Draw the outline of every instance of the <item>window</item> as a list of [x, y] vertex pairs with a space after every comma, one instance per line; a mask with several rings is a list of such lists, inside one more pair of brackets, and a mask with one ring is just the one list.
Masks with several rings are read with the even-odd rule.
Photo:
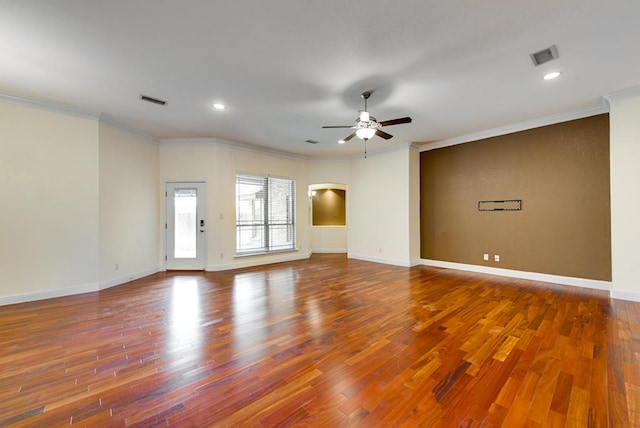
[[237, 173], [236, 180], [236, 255], [256, 254], [295, 249], [295, 180], [277, 178], [266, 176], [256, 176]]

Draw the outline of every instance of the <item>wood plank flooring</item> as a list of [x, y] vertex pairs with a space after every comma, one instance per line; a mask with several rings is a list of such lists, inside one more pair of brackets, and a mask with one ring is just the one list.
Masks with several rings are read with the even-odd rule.
[[158, 426], [285, 427], [289, 426], [526, 427], [640, 427], [640, 304], [608, 299], [608, 292], [426, 267], [405, 268], [346, 259], [343, 255], [322, 255], [301, 261], [233, 271], [210, 273], [164, 272], [97, 293], [0, 307], [0, 426], [22, 427], [79, 426]]

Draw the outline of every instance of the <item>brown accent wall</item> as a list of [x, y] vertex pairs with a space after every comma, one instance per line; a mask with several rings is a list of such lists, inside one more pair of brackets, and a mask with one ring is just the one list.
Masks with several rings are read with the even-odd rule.
[[346, 194], [345, 190], [337, 189], [318, 189], [312, 199], [312, 217], [314, 226], [321, 225], [346, 225]]
[[[595, 116], [421, 153], [421, 258], [428, 259], [598, 280], [611, 280], [610, 198], [609, 159], [609, 114]], [[522, 199], [522, 211], [478, 211], [478, 201]], [[490, 255], [490, 261], [483, 261], [484, 252]], [[500, 262], [492, 261], [495, 254], [500, 255]]]

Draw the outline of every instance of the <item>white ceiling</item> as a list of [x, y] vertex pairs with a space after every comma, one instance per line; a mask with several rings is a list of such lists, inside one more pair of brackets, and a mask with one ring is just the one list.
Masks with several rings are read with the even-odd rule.
[[[388, 142], [376, 137], [368, 143], [370, 152], [399, 143], [443, 140], [521, 122], [602, 105], [602, 95], [640, 85], [640, 1], [634, 0], [440, 0], [326, 0], [320, 1], [272, 0], [219, 1], [209, 0], [0, 0], [0, 94], [68, 105], [100, 113], [159, 138], [213, 137], [311, 156], [351, 155], [363, 151], [363, 142], [355, 138], [343, 146], [336, 143], [351, 130], [321, 129], [322, 125], [351, 125], [362, 107], [361, 91], [374, 90], [368, 110], [381, 121], [411, 115], [413, 123], [383, 128], [395, 137]], [[561, 58], [535, 68], [529, 54], [556, 44]], [[168, 101], [164, 107], [139, 101], [141, 93]], [[561, 78], [544, 82], [542, 76], [550, 70], [562, 70]], [[224, 112], [214, 111], [210, 105], [217, 100], [230, 106]], [[316, 146], [305, 143], [306, 138], [320, 141]]]

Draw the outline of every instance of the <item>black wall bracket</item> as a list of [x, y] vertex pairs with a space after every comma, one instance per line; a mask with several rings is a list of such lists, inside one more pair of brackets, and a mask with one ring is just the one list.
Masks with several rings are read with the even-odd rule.
[[522, 200], [497, 200], [493, 201], [478, 201], [478, 211], [517, 211], [522, 210]]

